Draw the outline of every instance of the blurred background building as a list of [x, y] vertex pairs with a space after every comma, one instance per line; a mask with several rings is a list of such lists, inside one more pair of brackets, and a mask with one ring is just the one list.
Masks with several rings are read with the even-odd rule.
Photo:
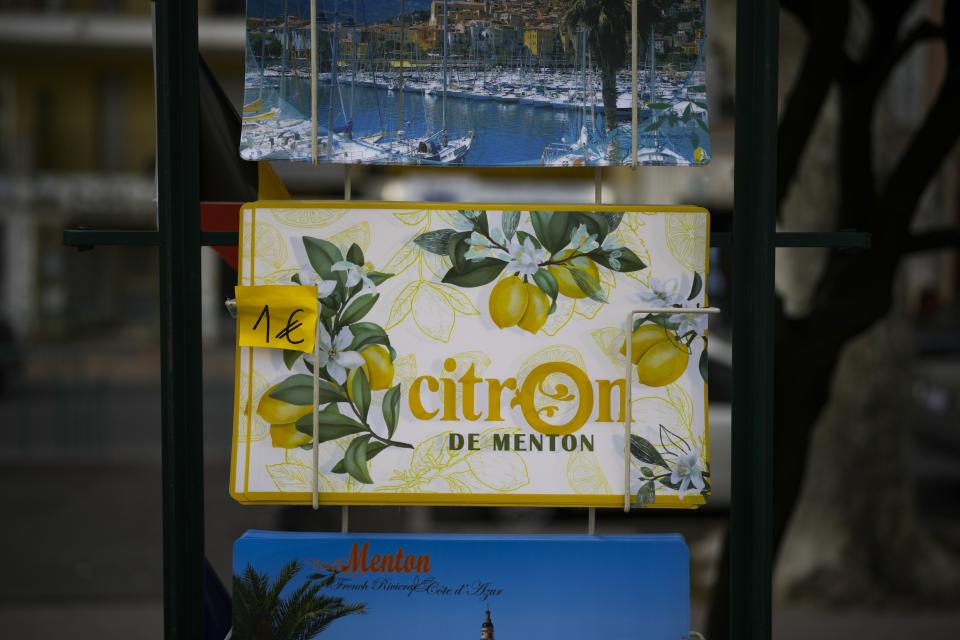
[[[131, 0], [0, 0], [0, 511], [5, 580], [0, 581], [0, 626], [10, 638], [115, 637], [158, 638], [162, 636], [158, 311], [157, 251], [148, 247], [102, 247], [84, 253], [61, 246], [64, 228], [154, 229], [154, 101], [150, 4]], [[958, 297], [960, 268], [955, 250], [910, 258], [897, 278], [897, 310], [922, 365], [911, 383], [924, 423], [917, 425], [918, 464], [911, 470], [938, 499], [935, 512], [948, 545], [960, 552], [960, 514], [950, 505], [960, 484]], [[205, 435], [208, 556], [227, 585], [232, 541], [246, 528], [338, 528], [338, 513], [234, 505], [226, 495], [233, 384], [233, 327], [221, 304], [235, 276], [210, 250], [203, 257], [205, 356]], [[603, 170], [604, 202], [693, 203], [712, 209], [714, 230], [730, 230], [733, 198], [734, 0], [708, 2], [708, 78], [714, 158], [708, 167], [693, 170], [612, 168]], [[590, 169], [558, 174], [541, 170], [408, 169], [363, 167], [352, 170], [355, 199], [593, 202], [595, 173]], [[729, 505], [729, 346], [724, 341], [728, 317], [712, 330], [711, 410], [717, 495], [711, 507], [693, 515], [647, 514], [630, 519], [601, 513], [599, 530], [681, 531], [693, 544], [696, 627], [702, 626]], [[581, 511], [389, 508], [379, 511], [357, 508], [350, 521], [356, 530], [585, 530], [586, 518]], [[899, 623], [882, 618], [884, 628], [866, 634], [859, 625], [878, 616], [809, 612], [790, 600], [778, 609], [777, 637], [884, 637], [886, 631], [936, 638], [955, 637], [960, 613], [942, 607]], [[244, 67], [244, 18], [241, 0], [200, 0], [200, 49], [235, 106], [241, 103]], [[943, 57], [918, 49], [893, 76], [878, 121], [891, 148], [900, 148], [921, 117], [943, 70]], [[829, 117], [801, 186], [802, 195], [783, 223], [796, 230], [830, 229]], [[804, 308], [822, 252], [779, 252], [778, 285], [790, 308]], [[958, 223], [958, 164], [950, 161], [925, 198], [918, 225], [934, 227]], [[275, 166], [294, 196], [342, 197], [343, 167]], [[788, 87], [805, 43], [796, 24], [784, 18], [781, 86]], [[711, 301], [723, 308], [728, 297], [730, 252], [713, 250]], [[932, 0], [917, 3], [922, 13], [941, 6]], [[450, 3], [467, 12], [473, 3]]]

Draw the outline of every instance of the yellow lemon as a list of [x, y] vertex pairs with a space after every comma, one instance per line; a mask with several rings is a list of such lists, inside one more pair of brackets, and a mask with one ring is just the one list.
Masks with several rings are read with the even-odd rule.
[[530, 283], [524, 283], [528, 293], [528, 302], [527, 307], [523, 315], [518, 324], [520, 328], [534, 334], [538, 332], [546, 322], [551, 303], [550, 298], [535, 285]]
[[365, 360], [365, 364], [363, 367], [369, 381], [371, 390], [381, 390], [390, 388], [392, 384], [394, 376], [394, 368], [388, 349], [382, 345], [371, 345], [360, 352], [361, 357]]
[[527, 308], [529, 295], [528, 291], [522, 279], [516, 276], [508, 276], [496, 284], [492, 289], [489, 300], [489, 309], [491, 318], [498, 327], [503, 328], [514, 326], [522, 319]]
[[707, 159], [707, 155], [705, 150], [701, 147], [698, 147], [694, 150], [693, 157], [696, 163], [703, 163]]
[[298, 431], [295, 424], [291, 423], [287, 424], [277, 424], [271, 425], [270, 430], [271, 443], [273, 447], [289, 449], [298, 447], [302, 445], [310, 443], [312, 440], [311, 436]]
[[[578, 257], [559, 265], [549, 265], [548, 270], [554, 277], [558, 283], [559, 293], [567, 297], [579, 299], [587, 297], [587, 294], [583, 292], [574, 279], [568, 267], [576, 268], [582, 270], [594, 280], [599, 280], [599, 274], [597, 266], [590, 258]], [[567, 249], [556, 256], [556, 260], [564, 260], [573, 253], [573, 249]]]
[[283, 424], [292, 423], [311, 412], [311, 405], [295, 405], [272, 398], [270, 395], [278, 386], [277, 384], [266, 391], [261, 398], [257, 408], [257, 414], [271, 424]]
[[[642, 324], [632, 333], [632, 356], [633, 364], [637, 364], [647, 351], [656, 344], [662, 341], [670, 339], [667, 330], [661, 326], [654, 324]], [[626, 343], [625, 340], [620, 350], [621, 355], [626, 355]]]
[[685, 347], [672, 338], [658, 342], [647, 350], [637, 365], [638, 380], [643, 384], [653, 387], [661, 387], [673, 383], [683, 374], [688, 365], [689, 355]]

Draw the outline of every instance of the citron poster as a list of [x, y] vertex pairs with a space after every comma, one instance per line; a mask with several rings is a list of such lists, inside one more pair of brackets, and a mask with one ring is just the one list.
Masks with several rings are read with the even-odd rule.
[[[315, 351], [238, 346], [231, 495], [243, 502], [310, 504], [315, 484], [321, 504], [437, 504], [620, 506], [626, 493], [641, 507], [692, 507], [702, 504], [710, 489], [706, 401], [706, 315], [683, 311], [705, 307], [709, 213], [696, 207], [509, 205], [277, 201], [247, 204], [242, 208], [239, 286], [315, 286], [320, 308]], [[632, 322], [631, 433], [625, 442], [627, 329], [631, 312], [639, 309]], [[314, 400], [316, 404], [316, 463], [314, 467]]]
[[233, 639], [244, 640], [267, 637], [322, 638], [342, 640], [361, 638], [389, 638], [488, 640], [523, 638], [562, 640], [604, 639], [609, 640], [679, 640], [690, 636], [690, 562], [687, 546], [678, 534], [634, 536], [525, 535], [354, 535], [249, 531], [235, 543], [233, 558]]

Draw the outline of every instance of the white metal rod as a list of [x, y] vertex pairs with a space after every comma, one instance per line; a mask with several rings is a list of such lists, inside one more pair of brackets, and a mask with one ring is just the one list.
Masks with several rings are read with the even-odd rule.
[[310, 21], [311, 56], [310, 58], [311, 80], [310, 84], [311, 90], [311, 156], [312, 164], [316, 165], [318, 161], [318, 143], [317, 136], [318, 100], [317, 75], [318, 73], [318, 39], [316, 31], [317, 13], [316, 0], [310, 0]]
[[638, 0], [632, 0], [631, 5], [631, 89], [632, 93], [631, 106], [631, 163], [633, 168], [637, 168], [638, 160], [638, 68]]

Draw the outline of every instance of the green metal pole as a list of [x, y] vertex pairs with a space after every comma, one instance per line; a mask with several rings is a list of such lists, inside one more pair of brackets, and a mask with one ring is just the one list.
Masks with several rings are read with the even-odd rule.
[[733, 344], [732, 471], [730, 637], [739, 640], [768, 640], [771, 636], [773, 426], [774, 324], [774, 247], [776, 191], [779, 7], [777, 0], [738, 0], [737, 5], [736, 121], [735, 160]]
[[161, 337], [161, 390], [164, 574], [164, 615], [165, 639], [194, 639], [203, 637], [204, 524], [203, 499], [202, 386], [199, 179], [198, 141], [199, 125], [197, 1], [193, 0], [159, 0], [155, 3], [158, 214], [160, 269]]

